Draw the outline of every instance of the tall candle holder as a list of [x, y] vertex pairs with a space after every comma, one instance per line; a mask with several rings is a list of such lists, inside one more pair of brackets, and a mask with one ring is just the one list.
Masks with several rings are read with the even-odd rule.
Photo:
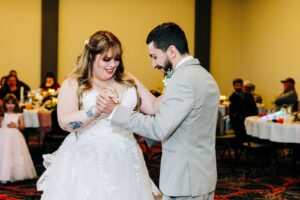
[[22, 85], [20, 88], [20, 104], [23, 105], [24, 103], [24, 88]]

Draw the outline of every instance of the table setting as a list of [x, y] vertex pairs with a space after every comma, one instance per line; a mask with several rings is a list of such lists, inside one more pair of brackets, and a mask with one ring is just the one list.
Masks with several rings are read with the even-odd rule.
[[291, 112], [291, 110], [284, 108], [276, 112], [270, 113], [264, 116], [251, 116], [246, 118], [244, 123], [245, 123], [246, 130], [247, 134], [256, 137], [263, 139], [267, 139], [271, 141], [285, 143], [300, 143], [300, 112]]

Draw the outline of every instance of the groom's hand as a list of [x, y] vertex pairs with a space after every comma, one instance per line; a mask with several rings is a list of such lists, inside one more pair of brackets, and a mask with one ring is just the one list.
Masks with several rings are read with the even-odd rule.
[[101, 111], [101, 112], [109, 114], [113, 111], [116, 106], [120, 103], [118, 98], [116, 96], [112, 91], [103, 91], [105, 92], [101, 92], [97, 97], [96, 101], [96, 105]]

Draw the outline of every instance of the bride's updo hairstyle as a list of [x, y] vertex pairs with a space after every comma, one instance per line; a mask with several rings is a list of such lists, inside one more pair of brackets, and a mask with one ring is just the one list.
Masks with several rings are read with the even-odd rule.
[[103, 54], [107, 52], [112, 48], [113, 54], [113, 58], [119, 61], [120, 63], [115, 72], [113, 78], [118, 82], [127, 86], [127, 87], [131, 87], [136, 86], [135, 82], [131, 79], [127, 79], [124, 76], [124, 68], [122, 60], [122, 49], [121, 44], [118, 38], [110, 32], [106, 31], [98, 31], [92, 35], [89, 40], [85, 41], [83, 52], [81, 54], [77, 59], [76, 65], [76, 69], [70, 75], [78, 79], [78, 89], [77, 94], [81, 100], [82, 93], [92, 88], [91, 76], [92, 66], [93, 68], [93, 63], [97, 54]]

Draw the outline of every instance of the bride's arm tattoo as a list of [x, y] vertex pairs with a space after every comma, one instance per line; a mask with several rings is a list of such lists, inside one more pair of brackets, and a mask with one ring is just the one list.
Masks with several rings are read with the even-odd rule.
[[91, 120], [95, 119], [99, 116], [100, 116], [101, 113], [96, 106], [92, 106], [92, 107], [85, 111], [86, 116], [90, 119], [85, 119], [82, 121], [69, 121], [68, 126], [70, 129], [75, 130], [83, 127], [84, 126], [85, 126], [91, 122]]
[[87, 116], [88, 117], [92, 118], [90, 117], [96, 117], [100, 115], [102, 113], [98, 113], [97, 115], [97, 110], [99, 109], [95, 106], [93, 106], [85, 112]]
[[73, 130], [76, 129], [81, 128], [83, 124], [83, 122], [81, 121], [71, 121], [73, 122], [69, 122], [69, 127], [73, 129]]
[[86, 111], [86, 115], [89, 117], [93, 117], [94, 115], [92, 111], [92, 108]]

